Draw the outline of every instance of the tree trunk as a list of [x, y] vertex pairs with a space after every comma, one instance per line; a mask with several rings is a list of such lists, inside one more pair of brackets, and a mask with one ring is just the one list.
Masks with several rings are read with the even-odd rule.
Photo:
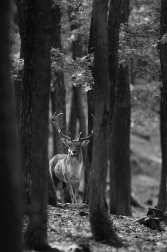
[[[161, 177], [160, 187], [159, 191], [158, 204], [158, 208], [162, 210], [163, 211], [165, 211], [166, 203], [166, 183], [167, 165], [167, 151], [166, 147], [167, 137], [166, 125], [165, 120], [166, 120], [165, 115], [165, 102], [163, 98], [164, 97], [161, 97], [160, 108], [160, 128], [161, 144], [162, 160]], [[161, 90], [161, 95], [162, 93], [162, 88]]]
[[[84, 200], [82, 200], [86, 203], [89, 203], [89, 199], [90, 183], [91, 166], [92, 160], [92, 151], [93, 143], [93, 139], [92, 137], [89, 144], [87, 147], [87, 156], [85, 168], [84, 193]], [[95, 96], [94, 87], [92, 87], [92, 89], [87, 92], [87, 97], [88, 115], [88, 135], [90, 134], [93, 128], [93, 124], [92, 115], [94, 116], [95, 104]], [[92, 19], [91, 17], [90, 33], [89, 37], [88, 54], [93, 53], [93, 30]], [[93, 67], [91, 70], [93, 75]]]
[[[90, 183], [91, 168], [92, 158], [93, 139], [92, 137], [89, 144], [87, 147], [87, 155], [85, 169], [84, 192], [84, 197], [83, 202], [87, 203], [88, 205], [89, 201]], [[95, 108], [95, 96], [93, 88], [92, 90], [89, 90], [87, 95], [88, 113], [88, 135], [90, 135], [93, 128], [93, 124]], [[92, 116], [93, 114], [93, 118]]]
[[99, 0], [94, 0], [93, 7], [93, 24], [94, 63], [95, 89], [95, 122], [94, 139], [93, 146], [92, 169], [90, 185], [90, 200], [89, 204], [90, 214], [90, 223], [93, 236], [97, 241], [102, 241], [107, 243], [111, 245], [120, 246], [121, 242], [112, 227], [112, 224], [109, 218], [107, 210], [106, 195], [106, 177], [107, 173], [108, 143], [108, 126], [109, 104], [109, 97], [108, 93], [109, 88], [108, 75], [108, 44], [107, 21], [107, 1]]
[[[82, 136], [80, 137], [85, 137], [86, 135], [86, 120], [84, 112], [84, 108], [82, 100], [82, 88], [80, 87], [74, 87], [73, 85], [72, 90], [71, 107], [70, 114], [68, 130], [71, 134], [72, 139], [75, 139], [79, 136], [79, 132], [83, 131], [82, 132]], [[72, 42], [72, 46], [71, 48], [72, 52], [72, 56], [73, 60], [76, 60], [76, 57], [81, 57], [83, 56], [82, 47], [82, 43], [80, 34], [78, 34], [76, 38]], [[70, 8], [69, 11], [69, 16], [70, 22], [76, 20], [76, 17], [74, 13], [75, 13], [79, 10], [72, 8]], [[78, 28], [79, 28], [79, 25], [76, 23], [78, 22], [72, 22], [71, 25], [71, 30], [72, 32]], [[85, 165], [86, 153], [86, 147], [84, 147], [85, 148], [82, 148], [83, 158], [83, 162]], [[77, 135], [77, 132], [77, 121], [79, 121], [79, 131]], [[71, 14], [71, 13], [73, 13], [72, 17]]]
[[[117, 93], [115, 110], [113, 127], [111, 148], [110, 151], [110, 213], [113, 214], [131, 216], [130, 196], [131, 188], [131, 182], [130, 177], [131, 173], [130, 168], [130, 158], [129, 156], [130, 152], [129, 148], [130, 142], [130, 97], [129, 74], [129, 70], [127, 66], [120, 65], [118, 76]], [[123, 6], [121, 18], [121, 22], [125, 24], [128, 22], [129, 8], [129, 0], [123, 0]]]
[[[71, 109], [69, 125], [69, 131], [71, 134], [72, 139], [74, 139], [78, 138], [79, 134], [79, 133], [76, 136], [77, 128], [77, 118], [79, 122], [79, 132], [83, 132], [82, 133], [81, 137], [86, 137], [86, 121], [82, 99], [81, 87], [74, 87], [73, 85], [73, 94], [71, 102]], [[86, 148], [88, 147], [84, 147], [83, 149], [82, 147], [83, 160], [84, 166], [85, 168], [86, 160]], [[84, 202], [84, 199], [83, 200]]]
[[27, 3], [27, 7], [34, 7], [34, 20], [36, 20], [35, 24], [34, 24], [36, 28], [34, 36], [35, 36], [35, 52], [34, 50], [35, 63], [34, 67], [35, 73], [35, 99], [33, 117], [33, 135], [32, 178], [32, 200], [31, 211], [28, 226], [25, 233], [24, 240], [26, 248], [31, 249], [43, 251], [48, 250], [47, 237], [47, 187], [48, 179], [47, 181], [48, 169], [48, 123], [49, 101], [50, 79], [50, 59], [51, 37], [50, 31], [51, 31], [51, 1], [40, 0], [42, 1], [30, 1]]
[[[14, 80], [14, 89], [15, 95], [14, 93], [15, 101], [16, 110], [15, 113], [16, 123], [18, 139], [19, 137], [20, 138], [20, 120], [21, 102], [22, 84], [23, 73], [23, 69], [19, 69], [17, 73], [17, 78], [18, 79]], [[20, 29], [23, 32], [25, 28], [24, 27], [25, 23], [24, 22], [24, 14], [23, 10], [21, 11], [19, 7], [19, 1], [20, 0], [16, 1], [17, 7], [17, 11], [14, 17], [15, 17], [16, 20]], [[20, 52], [20, 59], [22, 59], [24, 58], [23, 53], [23, 44], [21, 41]], [[20, 19], [19, 19], [18, 19], [18, 15], [20, 16]], [[22, 29], [20, 28], [22, 25]], [[19, 139], [19, 143], [20, 143], [20, 139]], [[18, 21], [19, 20], [19, 23], [18, 22]]]
[[[167, 43], [165, 42], [166, 43], [162, 42], [164, 43], [160, 43], [160, 56], [162, 80], [162, 84], [161, 97], [162, 101], [164, 104], [164, 110], [165, 116], [164, 120], [165, 128], [165, 132], [167, 132], [167, 66]], [[160, 27], [160, 33], [162, 37], [167, 31], [167, 1], [165, 0], [161, 0], [161, 8]], [[164, 145], [164, 149], [167, 150], [167, 137], [165, 137], [165, 139], [163, 143]], [[167, 159], [166, 161], [167, 155], [163, 155], [165, 156], [161, 156], [164, 158], [163, 162], [167, 164]], [[166, 200], [166, 214], [167, 212], [167, 199]], [[167, 193], [166, 192], [166, 196], [167, 198]], [[167, 177], [167, 172], [166, 175]], [[167, 186], [166, 189], [167, 191]]]
[[[60, 112], [64, 114], [63, 121], [63, 132], [66, 133], [66, 109], [65, 104], [66, 96], [66, 92], [64, 84], [64, 77], [63, 72], [57, 71], [57, 73], [55, 69], [55, 72], [54, 79], [52, 79], [51, 95], [52, 115], [53, 115], [55, 111], [57, 113], [61, 113]], [[60, 10], [59, 6], [55, 5], [52, 9], [52, 30], [51, 43], [52, 47], [58, 49], [58, 47], [61, 51], [61, 40], [60, 21], [61, 17]], [[58, 154], [62, 154], [67, 152], [65, 147], [62, 142], [59, 134], [53, 124], [52, 123], [53, 131], [53, 153], [54, 155]], [[56, 193], [52, 185], [50, 176], [48, 171], [48, 201], [50, 205], [56, 206], [57, 204]], [[60, 58], [60, 62], [62, 61]]]
[[1, 251], [6, 252], [22, 252], [21, 239], [21, 215], [20, 192], [20, 170], [18, 152], [16, 135], [15, 120], [14, 116], [15, 114], [14, 105], [14, 101], [12, 84], [10, 81], [10, 77], [9, 46], [9, 39], [10, 15], [10, 1], [6, 0], [1, 2], [0, 15], [0, 32], [1, 36], [0, 43], [0, 78], [1, 82], [0, 87], [0, 116], [1, 120], [0, 125], [0, 189], [0, 200], [1, 204], [0, 211], [0, 245]]
[[24, 206], [29, 205], [31, 200], [31, 195], [30, 190], [32, 171], [31, 172], [32, 154], [32, 139], [33, 129], [32, 125], [33, 121], [34, 94], [35, 81], [34, 78], [35, 74], [34, 69], [34, 47], [35, 41], [34, 37], [36, 20], [35, 19], [36, 1], [27, 2], [27, 7], [25, 1], [17, 0], [17, 6], [19, 17], [19, 24], [21, 40], [22, 45], [22, 49], [24, 53], [24, 69], [22, 85], [21, 92], [21, 96], [20, 119], [20, 144], [21, 156], [22, 178], [22, 188], [23, 192], [22, 194]]
[[[81, 87], [74, 87], [73, 85], [73, 92], [71, 104], [71, 110], [69, 124], [69, 130], [71, 133], [72, 138], [75, 139], [76, 135], [77, 125], [77, 119], [79, 122], [79, 131], [82, 131], [82, 137], [85, 137], [86, 135], [86, 121], [82, 99], [82, 91]], [[73, 60], [76, 60], [77, 57], [82, 57], [83, 55], [82, 47], [82, 43], [80, 34], [78, 34], [75, 40], [72, 41], [72, 56]], [[76, 30], [80, 26], [76, 23], [72, 23], [71, 25], [71, 29], [72, 31]], [[70, 21], [74, 21], [76, 18], [75, 14], [74, 16], [73, 14], [72, 17], [70, 15]], [[85, 163], [85, 155], [86, 157], [85, 147], [83, 150], [83, 157]], [[73, 13], [77, 12], [77, 10], [73, 9], [72, 10]]]
[[109, 42], [109, 53], [108, 51], [109, 59], [109, 71], [110, 91], [110, 141], [112, 137], [113, 125], [113, 120], [115, 108], [116, 96], [116, 88], [118, 81], [118, 55], [119, 39], [119, 35], [121, 16], [122, 4], [122, 0], [111, 0], [110, 2], [109, 15], [108, 22]]
[[[60, 112], [64, 114], [63, 132], [66, 133], [66, 109], [65, 104], [66, 96], [66, 92], [64, 84], [64, 77], [63, 72], [58, 71], [60, 72], [55, 72], [54, 80], [53, 80], [51, 92], [52, 113], [53, 115], [54, 113], [55, 112], [60, 113]], [[60, 9], [56, 4], [52, 10], [52, 47], [58, 49], [58, 47], [61, 51], [61, 40], [60, 21], [61, 17], [60, 13]], [[57, 130], [53, 126], [53, 131], [54, 137], [53, 135], [54, 143], [54, 155], [58, 154], [62, 154], [65, 153], [66, 149], [63, 144], [61, 140], [60, 136]], [[61, 63], [61, 58], [60, 61]]]

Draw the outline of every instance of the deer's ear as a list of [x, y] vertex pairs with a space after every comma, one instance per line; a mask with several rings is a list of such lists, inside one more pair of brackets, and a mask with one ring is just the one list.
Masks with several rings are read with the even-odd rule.
[[85, 140], [81, 142], [81, 147], [83, 147], [87, 145], [90, 141], [91, 140]]
[[62, 142], [69, 147], [71, 144], [72, 143], [68, 140], [64, 138], [61, 138]]

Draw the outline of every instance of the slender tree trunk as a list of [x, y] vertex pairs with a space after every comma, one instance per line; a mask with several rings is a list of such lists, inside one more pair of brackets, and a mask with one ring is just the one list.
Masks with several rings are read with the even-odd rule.
[[[163, 211], [165, 211], [166, 205], [166, 183], [167, 165], [167, 148], [166, 150], [167, 144], [166, 146], [167, 138], [167, 130], [166, 126], [165, 107], [165, 102], [163, 98], [164, 97], [161, 97], [160, 108], [160, 128], [161, 144], [162, 160], [161, 177], [160, 187], [158, 201], [158, 208], [162, 210]], [[161, 95], [163, 91], [162, 92], [162, 87], [161, 90]]]
[[[65, 105], [66, 93], [64, 82], [64, 77], [63, 72], [57, 71], [55, 70], [54, 74], [54, 78], [52, 79], [51, 96], [51, 102], [52, 114], [53, 116], [54, 112], [59, 113], [61, 113], [60, 112], [64, 114], [63, 121], [63, 132], [66, 133], [66, 109]], [[59, 6], [55, 5], [52, 9], [51, 18], [52, 16], [52, 29], [51, 44], [53, 48], [62, 50], [61, 49], [61, 36], [60, 21], [61, 17], [60, 10]], [[65, 147], [62, 142], [60, 136], [58, 132], [55, 128], [53, 124], [52, 123], [53, 131], [53, 153], [54, 155], [58, 154], [62, 154], [67, 152]], [[57, 204], [56, 193], [52, 185], [50, 176], [48, 170], [48, 201], [50, 205], [56, 206]], [[62, 60], [60, 57], [60, 62], [62, 62]], [[62, 64], [62, 69], [63, 67], [63, 62]]]
[[[92, 160], [92, 151], [93, 143], [93, 139], [92, 137], [89, 144], [87, 147], [87, 154], [85, 174], [84, 193], [84, 200], [82, 200], [86, 203], [89, 203], [89, 199], [90, 183], [91, 166]], [[92, 89], [87, 92], [87, 97], [88, 115], [88, 135], [90, 134], [93, 128], [93, 124], [92, 115], [94, 115], [95, 105], [95, 96], [94, 87], [92, 87]], [[90, 32], [88, 50], [88, 54], [93, 53], [93, 32], [92, 17], [91, 19]], [[92, 75], [93, 73], [93, 67], [92, 70]]]
[[[120, 65], [118, 75], [117, 93], [115, 110], [113, 131], [112, 136], [112, 140], [110, 153], [110, 213], [114, 214], [130, 216], [131, 214], [130, 197], [131, 187], [130, 172], [131, 174], [130, 167], [130, 145], [130, 96], [129, 75], [129, 71], [128, 66], [124, 67], [123, 65]], [[123, 0], [123, 5], [121, 19], [121, 23], [127, 24], [128, 20], [129, 10], [129, 0]], [[118, 10], [118, 14], [120, 15], [120, 10]]]
[[72, 93], [71, 104], [70, 115], [69, 124], [68, 131], [70, 132], [72, 139], [75, 139], [77, 130], [77, 115], [75, 103], [74, 90], [75, 87], [72, 87]]
[[[77, 87], [73, 86], [72, 88], [72, 92], [71, 107], [69, 123], [69, 127], [68, 128], [72, 138], [73, 139], [77, 138], [79, 134], [77, 134], [77, 120], [79, 123], [79, 132], [83, 132], [81, 137], [85, 137], [86, 135], [86, 120], [84, 110], [82, 90], [82, 87]], [[74, 61], [78, 57], [83, 57], [82, 42], [80, 34], [78, 34], [75, 40], [72, 41], [72, 57]], [[70, 21], [72, 21], [76, 20], [76, 14], [78, 10], [73, 8], [69, 11]], [[83, 158], [84, 167], [85, 167], [86, 161], [86, 153], [87, 147], [83, 147], [85, 148], [82, 148]], [[78, 28], [79, 28], [79, 24], [77, 22], [73, 22], [71, 25], [71, 30], [72, 32]], [[72, 17], [71, 13], [73, 13]]]
[[[52, 114], [55, 112], [60, 113], [60, 112], [64, 114], [64, 120], [63, 124], [64, 128], [63, 129], [64, 133], [66, 133], [66, 109], [65, 105], [66, 93], [64, 82], [64, 78], [63, 71], [62, 72], [58, 71], [60, 72], [55, 72], [54, 80], [53, 81], [51, 91], [52, 110]], [[60, 8], [56, 5], [52, 8], [52, 47], [58, 49], [58, 47], [61, 51], [61, 39], [60, 22], [61, 16], [60, 12]], [[58, 154], [62, 154], [65, 153], [66, 149], [63, 144], [61, 140], [60, 136], [55, 127], [53, 127], [53, 131], [54, 137], [53, 135], [54, 143], [54, 155]], [[60, 62], [62, 61], [60, 58]]]
[[110, 2], [109, 15], [108, 23], [109, 39], [109, 53], [108, 51], [109, 57], [109, 70], [110, 90], [110, 139], [112, 138], [113, 124], [113, 120], [115, 108], [116, 96], [116, 88], [118, 81], [118, 55], [119, 39], [119, 35], [121, 16], [122, 4], [122, 0], [111, 0]]
[[9, 68], [10, 70], [9, 53], [9, 38], [10, 16], [10, 1], [6, 0], [1, 2], [0, 15], [0, 32], [1, 36], [0, 43], [0, 81], [1, 79], [0, 88], [0, 116], [1, 120], [0, 125], [0, 200], [1, 204], [0, 211], [0, 250], [4, 252], [22, 252], [21, 239], [21, 219], [20, 184], [20, 170], [18, 152], [16, 135], [15, 120], [14, 116], [15, 114], [14, 105], [14, 101], [12, 84], [10, 81], [10, 75]]
[[[18, 138], [20, 138], [20, 117], [21, 103], [21, 99], [22, 83], [23, 73], [23, 69], [19, 69], [17, 73], [17, 78], [18, 79], [14, 80], [14, 87], [15, 97], [16, 111], [15, 115]], [[22, 34], [25, 28], [24, 27], [25, 24], [24, 21], [24, 14], [23, 10], [21, 11], [20, 12], [19, 4], [19, 0], [15, 0], [17, 1], [14, 1], [17, 6], [17, 11], [14, 16], [15, 22], [19, 27], [19, 29], [22, 25]], [[20, 52], [20, 59], [22, 59], [24, 58], [23, 53], [23, 46], [21, 41]], [[22, 3], [23, 5], [23, 2]], [[21, 6], [21, 3], [20, 4]], [[19, 141], [20, 143], [20, 140]]]
[[93, 236], [97, 241], [102, 241], [115, 246], [121, 246], [121, 241], [120, 241], [112, 227], [112, 224], [109, 218], [107, 210], [106, 195], [106, 177], [107, 173], [108, 143], [108, 126], [109, 104], [109, 98], [108, 65], [108, 43], [107, 20], [107, 1], [99, 0], [94, 0], [93, 7], [93, 24], [94, 64], [95, 88], [95, 122], [94, 139], [93, 146], [92, 169], [90, 187], [90, 200], [89, 204], [90, 214], [90, 223]]
[[27, 3], [30, 7], [34, 7], [32, 4], [35, 2], [36, 19], [35, 26], [36, 24], [35, 43], [35, 55], [34, 53], [35, 61], [35, 98], [33, 118], [33, 128], [34, 132], [33, 136], [33, 140], [32, 173], [32, 200], [31, 211], [28, 226], [24, 238], [25, 246], [29, 249], [44, 251], [48, 249], [47, 238], [47, 187], [48, 179], [47, 181], [48, 169], [48, 125], [49, 101], [50, 79], [50, 59], [51, 37], [51, 1], [39, 0], [41, 1], [35, 1]]
[[[161, 64], [162, 82], [161, 99], [164, 104], [164, 108], [165, 118], [164, 117], [165, 123], [164, 121], [165, 126], [165, 130], [167, 133], [167, 66], [167, 43], [165, 42], [166, 43], [162, 42], [164, 43], [160, 43], [160, 60]], [[167, 31], [167, 1], [165, 0], [161, 0], [161, 8], [160, 27], [160, 31], [162, 37]], [[167, 137], [165, 137], [165, 139], [163, 143], [164, 145], [164, 149], [167, 150]], [[164, 158], [163, 162], [167, 164], [167, 159], [166, 161], [167, 155], [164, 155], [163, 158]], [[166, 200], [166, 208], [165, 212], [167, 213], [167, 199]], [[166, 197], [167, 197], [167, 193], [166, 192]], [[167, 172], [166, 175], [167, 177]], [[167, 191], [167, 186], [166, 189]]]
[[15, 104], [16, 108], [15, 115], [16, 126], [18, 138], [19, 138], [20, 134], [20, 128], [19, 130], [20, 124], [20, 115], [21, 99], [21, 93], [22, 79], [21, 81], [22, 77], [22, 73], [23, 71], [21, 70], [19, 71], [18, 72], [17, 80], [14, 81], [14, 90]]
[[[69, 130], [73, 139], [76, 137], [77, 121], [78, 119], [79, 123], [79, 131], [82, 131], [82, 137], [85, 137], [86, 135], [86, 121], [82, 99], [82, 91], [81, 87], [73, 87], [73, 94], [71, 104], [71, 110], [69, 124]], [[75, 61], [77, 57], [82, 57], [83, 55], [82, 47], [82, 43], [80, 34], [78, 34], [76, 39], [72, 41], [72, 57]], [[71, 28], [72, 32], [73, 31], [80, 27], [79, 26], [77, 23], [72, 23]], [[70, 21], [74, 21], [76, 19], [75, 15], [72, 15], [72, 18], [70, 15]], [[85, 155], [86, 157], [85, 147], [83, 150], [83, 157], [85, 163]], [[72, 10], [73, 13], [77, 12], [77, 10], [73, 9]]]

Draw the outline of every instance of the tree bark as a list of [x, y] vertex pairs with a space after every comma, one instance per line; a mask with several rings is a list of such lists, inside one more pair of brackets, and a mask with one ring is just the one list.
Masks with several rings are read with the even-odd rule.
[[108, 25], [109, 39], [109, 53], [108, 51], [109, 59], [109, 71], [110, 91], [110, 141], [112, 137], [113, 123], [113, 118], [115, 109], [116, 95], [116, 89], [118, 81], [118, 55], [119, 39], [119, 35], [121, 16], [122, 0], [111, 0], [110, 4], [109, 13]]
[[[84, 200], [82, 200], [86, 203], [89, 203], [89, 199], [90, 183], [91, 166], [92, 160], [92, 151], [93, 143], [93, 139], [92, 137], [89, 144], [87, 147], [87, 155], [85, 168], [84, 193]], [[94, 117], [95, 107], [95, 96], [94, 87], [92, 87], [92, 89], [87, 92], [87, 97], [88, 115], [88, 135], [92, 133], [91, 132], [93, 128], [93, 121], [92, 114]], [[93, 26], [92, 24], [93, 22], [91, 17], [90, 31], [88, 49], [88, 54], [89, 54], [94, 52], [93, 45]], [[93, 75], [93, 67], [91, 70]]]
[[[164, 117], [165, 130], [167, 133], [167, 66], [167, 42], [163, 43], [161, 41], [160, 46], [160, 57], [161, 67], [162, 85], [161, 96], [162, 102], [164, 103], [164, 107], [165, 119]], [[160, 27], [160, 33], [162, 37], [167, 31], [167, 3], [165, 0], [161, 0], [161, 8]], [[167, 138], [166, 136], [163, 143], [164, 145], [164, 149], [167, 150]], [[167, 155], [163, 155], [165, 156], [161, 156], [164, 158], [163, 162], [167, 164]], [[166, 208], [165, 212], [167, 213], [167, 199], [166, 200]], [[165, 178], [167, 176], [167, 172], [166, 174]], [[166, 197], [167, 197], [167, 193], [166, 192]], [[166, 189], [167, 191], [167, 186]]]
[[0, 87], [0, 116], [1, 120], [0, 125], [0, 200], [1, 204], [0, 211], [0, 245], [1, 251], [8, 252], [22, 252], [21, 237], [21, 213], [20, 190], [20, 170], [18, 153], [16, 133], [15, 122], [14, 98], [13, 95], [14, 94], [12, 84], [10, 81], [10, 77], [9, 44], [9, 38], [10, 16], [10, 1], [6, 0], [1, 2], [0, 15], [0, 32], [1, 36], [0, 43], [0, 78], [1, 82]]
[[35, 8], [34, 12], [35, 26], [36, 27], [34, 36], [35, 38], [35, 43], [34, 60], [35, 66], [34, 64], [35, 79], [34, 77], [35, 84], [34, 88], [35, 88], [34, 99], [35, 97], [33, 116], [33, 137], [32, 154], [33, 152], [32, 161], [32, 198], [31, 211], [28, 226], [25, 233], [24, 240], [26, 248], [31, 249], [43, 251], [47, 250], [49, 246], [47, 243], [47, 188], [48, 179], [47, 181], [48, 169], [48, 124], [49, 102], [50, 80], [50, 59], [51, 37], [51, 1], [39, 0], [41, 1], [28, 1], [27, 6], [31, 9], [33, 7]]
[[[77, 119], [79, 122], [79, 131], [82, 131], [82, 137], [85, 137], [86, 135], [86, 121], [82, 99], [82, 91], [81, 87], [74, 87], [73, 85], [73, 92], [71, 104], [71, 110], [69, 124], [69, 130], [71, 133], [72, 138], [75, 139], [76, 135], [77, 125]], [[80, 33], [79, 35], [78, 33], [76, 39], [72, 41], [72, 56], [73, 60], [76, 60], [77, 57], [83, 57], [82, 44]], [[79, 28], [79, 25], [76, 23], [72, 23], [71, 26], [71, 30], [73, 31]], [[76, 16], [74, 15], [70, 16], [70, 21], [74, 21], [76, 18]], [[83, 150], [83, 157], [85, 163], [85, 155], [86, 157], [85, 147]], [[73, 9], [72, 10], [73, 13], [77, 12], [77, 10]], [[71, 11], [69, 11], [70, 13], [71, 15]]]
[[[166, 183], [167, 165], [167, 151], [166, 147], [167, 137], [167, 133], [165, 113], [165, 102], [163, 98], [164, 97], [161, 97], [160, 106], [160, 130], [161, 144], [162, 160], [161, 175], [161, 179], [159, 192], [158, 203], [158, 208], [163, 211], [165, 211], [166, 205]], [[162, 93], [162, 87], [161, 89], [161, 95]]]
[[[53, 116], [54, 112], [59, 113], [61, 113], [60, 112], [64, 114], [63, 121], [63, 133], [66, 133], [66, 107], [65, 103], [66, 97], [66, 92], [64, 82], [64, 78], [63, 71], [56, 71], [55, 69], [54, 75], [54, 79], [52, 79], [51, 96], [51, 102], [52, 114]], [[61, 51], [61, 36], [60, 21], [61, 17], [60, 10], [59, 6], [55, 5], [52, 9], [51, 18], [52, 16], [52, 24], [51, 43], [52, 47], [58, 49], [58, 47]], [[58, 154], [62, 154], [67, 152], [67, 148], [63, 145], [60, 135], [52, 123], [53, 131], [53, 153], [54, 155]], [[52, 185], [50, 176], [48, 171], [48, 200], [49, 204], [53, 206], [57, 206], [57, 202], [56, 193]], [[60, 62], [62, 62], [62, 59], [60, 59]]]
[[33, 118], [34, 96], [35, 78], [34, 63], [35, 65], [34, 58], [35, 33], [36, 21], [36, 1], [31, 1], [27, 2], [25, 1], [17, 0], [17, 6], [19, 17], [19, 24], [21, 40], [22, 45], [22, 49], [24, 53], [24, 69], [22, 85], [21, 92], [21, 96], [20, 119], [20, 146], [21, 158], [22, 180], [22, 188], [23, 192], [22, 195], [24, 206], [30, 205], [31, 200], [31, 194], [30, 189], [32, 173], [31, 167], [32, 161], [32, 146], [33, 124]]
[[[83, 99], [82, 91], [82, 87], [77, 87], [73, 86], [72, 89], [71, 107], [70, 114], [69, 125], [68, 129], [71, 134], [72, 139], [76, 139], [77, 138], [79, 134], [77, 134], [77, 120], [79, 123], [79, 132], [83, 132], [81, 137], [85, 137], [86, 135], [86, 120], [84, 110], [84, 106], [82, 101]], [[76, 38], [72, 41], [72, 48], [71, 46], [72, 52], [72, 57], [75, 61], [77, 57], [81, 57], [83, 56], [82, 43], [81, 37], [79, 33], [78, 33]], [[71, 21], [75, 21], [76, 19], [76, 14], [78, 10], [73, 8], [72, 7], [69, 11], [70, 22]], [[73, 22], [71, 25], [71, 30], [72, 32], [77, 29], [79, 28], [79, 24], [77, 22]], [[83, 158], [84, 167], [85, 167], [86, 161], [86, 153], [87, 147], [83, 147], [85, 148], [82, 148]], [[72, 17], [71, 13], [73, 13]]]
[[93, 236], [97, 241], [102, 241], [111, 245], [117, 246], [121, 246], [121, 241], [120, 241], [112, 227], [112, 224], [109, 218], [107, 210], [106, 195], [106, 177], [107, 173], [108, 143], [108, 126], [109, 104], [109, 97], [108, 93], [109, 88], [108, 73], [108, 43], [107, 20], [107, 1], [99, 0], [94, 0], [93, 7], [93, 30], [94, 58], [94, 66], [95, 88], [95, 122], [94, 139], [93, 146], [92, 169], [90, 187], [90, 200], [89, 204], [90, 214], [90, 223]]
[[[117, 92], [115, 110], [112, 136], [112, 140], [110, 152], [110, 213], [113, 214], [131, 216], [130, 196], [131, 190], [131, 184], [130, 157], [130, 145], [130, 96], [129, 75], [129, 71], [128, 66], [123, 67], [122, 63], [119, 68], [118, 77], [118, 83], [116, 79], [115, 79], [117, 87]], [[123, 0], [123, 5], [121, 17], [121, 23], [128, 24], [129, 6], [129, 0]], [[118, 17], [120, 14], [120, 10], [117, 11]], [[114, 9], [114, 4], [112, 8]], [[112, 25], [112, 23], [109, 24]]]
[[[55, 72], [54, 80], [53, 80], [51, 92], [52, 113], [53, 115], [54, 113], [55, 112], [60, 113], [60, 112], [64, 114], [64, 120], [63, 124], [64, 128], [63, 127], [63, 132], [66, 133], [66, 106], [65, 108], [66, 92], [64, 82], [64, 78], [63, 71]], [[52, 41], [51, 43], [53, 48], [60, 49], [61, 51], [61, 39], [60, 22], [61, 16], [60, 12], [60, 8], [56, 5], [52, 8]], [[66, 148], [64, 146], [62, 142], [59, 134], [57, 130], [53, 126], [53, 131], [54, 137], [53, 135], [54, 143], [54, 155], [58, 154], [62, 154], [66, 152]]]

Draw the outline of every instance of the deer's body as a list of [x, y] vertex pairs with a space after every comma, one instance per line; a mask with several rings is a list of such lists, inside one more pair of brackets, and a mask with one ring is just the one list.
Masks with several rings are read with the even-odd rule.
[[[81, 148], [87, 145], [91, 136], [89, 136], [85, 138], [80, 138], [80, 136], [78, 140], [72, 140], [71, 137], [63, 135], [60, 128], [58, 119], [59, 115], [63, 115], [61, 113], [57, 116], [54, 115], [55, 122], [54, 123], [62, 137], [61, 138], [64, 144], [68, 146], [68, 154], [58, 154], [56, 155], [50, 160], [49, 165], [49, 171], [53, 187], [54, 187], [54, 191], [57, 192], [57, 187], [58, 189], [59, 184], [67, 185], [70, 195], [72, 202], [73, 203], [77, 203], [78, 191], [80, 182], [83, 176], [84, 169], [83, 166], [83, 159], [82, 152]], [[64, 197], [63, 192], [64, 191], [60, 190], [62, 203], [64, 203]]]
[[[79, 185], [81, 180], [83, 176], [83, 163], [82, 152], [81, 155], [76, 158], [77, 157], [72, 157], [72, 158], [65, 154], [58, 154], [51, 159], [49, 163], [49, 170], [53, 185], [56, 192], [59, 185], [61, 183], [66, 183], [68, 187], [72, 201], [72, 203], [76, 203], [78, 194]], [[60, 189], [62, 203], [64, 203], [64, 197], [62, 192]]]

